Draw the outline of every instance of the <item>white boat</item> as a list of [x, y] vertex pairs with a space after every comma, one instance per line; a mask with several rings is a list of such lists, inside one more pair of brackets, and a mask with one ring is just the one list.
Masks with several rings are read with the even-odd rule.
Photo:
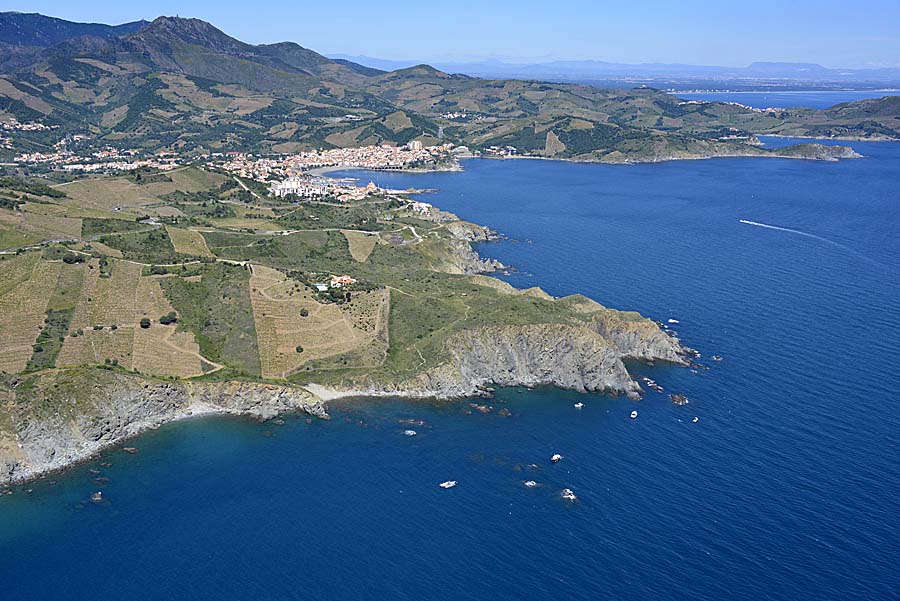
[[679, 320], [675, 319], [668, 319], [668, 323], [671, 324], [678, 324], [680, 323]]
[[439, 484], [440, 488], [448, 489], [456, 486], [457, 485], [457, 481], [453, 480], [449, 480]]
[[409, 429], [404, 431], [404, 435], [407, 436], [416, 436], [417, 434], [418, 433], [414, 430]]
[[577, 497], [572, 490], [568, 488], [564, 488], [560, 494], [564, 500], [573, 501], [577, 500]]
[[535, 487], [537, 486], [537, 482], [532, 480], [523, 481], [525, 486], [530, 488]]
[[584, 406], [585, 405], [581, 402], [579, 402], [573, 405], [577, 409], [582, 409]]
[[692, 420], [692, 423], [698, 423], [700, 418], [695, 416]]
[[638, 412], [635, 410], [633, 410], [630, 415], [631, 420], [632, 419], [636, 419], [638, 416]]
[[550, 461], [553, 463], [557, 463], [563, 459], [562, 455], [558, 453], [556, 453], [551, 456]]

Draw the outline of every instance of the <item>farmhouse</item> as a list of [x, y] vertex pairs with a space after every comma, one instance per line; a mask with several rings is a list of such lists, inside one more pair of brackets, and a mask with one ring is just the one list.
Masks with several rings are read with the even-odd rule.
[[331, 288], [339, 288], [343, 286], [350, 285], [356, 283], [356, 280], [348, 275], [343, 275], [339, 276], [332, 276], [330, 283]]

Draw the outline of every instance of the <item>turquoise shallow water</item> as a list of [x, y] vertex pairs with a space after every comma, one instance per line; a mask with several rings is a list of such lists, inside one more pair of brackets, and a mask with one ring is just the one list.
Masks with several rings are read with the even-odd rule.
[[[853, 144], [867, 159], [834, 163], [762, 159], [727, 159], [632, 166], [579, 165], [538, 161], [468, 161], [462, 174], [361, 174], [385, 185], [440, 188], [425, 200], [501, 231], [511, 240], [483, 245], [480, 251], [519, 268], [506, 278], [518, 286], [540, 285], [556, 296], [580, 291], [610, 306], [636, 309], [653, 318], [681, 320], [675, 327], [690, 346], [725, 358], [699, 374], [673, 367], [639, 368], [671, 391], [685, 392], [692, 402], [680, 408], [651, 391], [641, 403], [551, 390], [503, 390], [497, 397], [513, 416], [465, 414], [466, 403], [353, 402], [332, 407], [333, 421], [310, 424], [291, 417], [284, 426], [213, 417], [174, 424], [138, 438], [139, 455], [113, 451], [98, 462], [0, 499], [0, 577], [6, 590], [33, 599], [250, 599], [545, 599], [554, 595], [577, 599], [895, 599], [898, 593], [900, 482], [897, 402], [900, 269], [900, 144]], [[403, 437], [403, 419], [424, 420], [417, 437]], [[580, 501], [569, 505], [557, 497], [563, 487], [573, 488]], [[97, 507], [86, 500], [101, 487], [109, 502]], [[88, 469], [98, 468], [110, 482], [96, 483]], [[460, 481], [451, 491], [436, 486], [449, 478]], [[547, 461], [553, 451], [566, 455], [558, 465]], [[784, 229], [743, 224], [741, 219]], [[526, 478], [543, 485], [528, 490]]]

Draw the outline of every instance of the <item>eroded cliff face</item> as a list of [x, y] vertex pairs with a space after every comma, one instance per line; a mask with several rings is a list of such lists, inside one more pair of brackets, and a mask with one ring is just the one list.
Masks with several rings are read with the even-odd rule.
[[450, 338], [445, 345], [447, 360], [403, 382], [378, 382], [367, 380], [343, 387], [329, 388], [310, 386], [311, 390], [325, 398], [348, 396], [398, 396], [445, 399], [480, 395], [489, 385], [510, 386], [552, 386], [582, 392], [605, 392], [637, 398], [643, 391], [625, 367], [625, 360], [656, 361], [686, 364], [687, 350], [675, 339], [661, 332], [656, 324], [645, 318], [606, 309], [590, 301], [602, 311], [581, 323], [566, 324], [500, 325], [467, 329]]
[[39, 379], [26, 390], [19, 391], [4, 409], [6, 419], [0, 432], [0, 485], [23, 480], [75, 463], [140, 432], [181, 418], [214, 413], [252, 416], [265, 419], [287, 411], [300, 411], [327, 418], [323, 402], [304, 389], [249, 382], [207, 383], [154, 381], [127, 374], [101, 370], [55, 371]]
[[472, 243], [492, 241], [500, 239], [500, 235], [495, 231], [487, 227], [460, 220], [453, 214], [434, 210], [432, 215], [428, 218], [442, 224], [450, 235], [448, 242], [449, 249], [442, 264], [437, 266], [439, 270], [449, 273], [472, 274], [493, 273], [506, 267], [501, 262], [494, 259], [484, 259], [471, 247]]
[[498, 326], [466, 331], [447, 343], [452, 360], [426, 372], [412, 382], [415, 386], [436, 391], [441, 396], [464, 396], [474, 394], [487, 385], [513, 386], [522, 385], [527, 386], [550, 385], [582, 392], [613, 392], [637, 396], [641, 389], [631, 378], [622, 361], [622, 354], [600, 335], [586, 327], [555, 324], [540, 324], [524, 326]]
[[471, 246], [470, 242], [464, 239], [453, 238], [448, 241], [451, 250], [446, 261], [441, 266], [442, 270], [448, 273], [473, 274], [493, 273], [506, 267], [501, 262], [495, 259], [482, 259]]
[[[13, 394], [1, 397], [3, 420], [0, 424], [0, 485], [26, 480], [87, 458], [146, 429], [191, 416], [217, 413], [270, 418], [284, 412], [299, 411], [327, 418], [323, 399], [344, 396], [394, 396], [447, 399], [479, 395], [489, 386], [553, 386], [583, 392], [607, 392], [637, 398], [642, 391], [626, 369], [624, 360], [663, 361], [684, 364], [687, 350], [646, 318], [605, 308], [581, 296], [558, 300], [586, 317], [573, 323], [480, 326], [461, 331], [446, 340], [441, 362], [402, 382], [365, 381], [329, 389], [312, 385], [307, 389], [252, 382], [161, 382], [119, 372], [98, 369], [62, 370], [45, 374]], [[516, 291], [520, 293], [539, 294], [533, 291]]]

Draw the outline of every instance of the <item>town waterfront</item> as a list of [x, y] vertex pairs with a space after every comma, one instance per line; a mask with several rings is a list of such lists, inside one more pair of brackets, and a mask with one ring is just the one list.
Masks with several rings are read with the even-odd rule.
[[[113, 450], [89, 464], [0, 496], [0, 576], [10, 597], [45, 599], [121, 598], [316, 599], [702, 599], [896, 599], [900, 558], [900, 418], [897, 411], [896, 341], [900, 332], [900, 199], [900, 143], [851, 143], [866, 159], [830, 163], [777, 159], [724, 159], [627, 166], [586, 165], [545, 161], [470, 160], [462, 173], [345, 172], [390, 188], [437, 188], [440, 193], [419, 197], [469, 220], [496, 228], [510, 239], [480, 246], [480, 252], [519, 269], [505, 278], [519, 287], [539, 285], [555, 296], [578, 293], [673, 324], [685, 343], [700, 350], [709, 370], [635, 366], [672, 392], [685, 393], [691, 402], [681, 407], [651, 390], [641, 402], [551, 390], [502, 390], [493, 405], [513, 415], [467, 413], [467, 403], [356, 401], [332, 405], [329, 423], [290, 417], [283, 426], [217, 417], [180, 422], [138, 437], [136, 456]], [[567, 486], [579, 500], [565, 503], [558, 495]], [[104, 504], [88, 501], [95, 490], [103, 490]], [[450, 478], [460, 483], [448, 491], [437, 486]], [[555, 451], [565, 456], [557, 465], [548, 461]]]

